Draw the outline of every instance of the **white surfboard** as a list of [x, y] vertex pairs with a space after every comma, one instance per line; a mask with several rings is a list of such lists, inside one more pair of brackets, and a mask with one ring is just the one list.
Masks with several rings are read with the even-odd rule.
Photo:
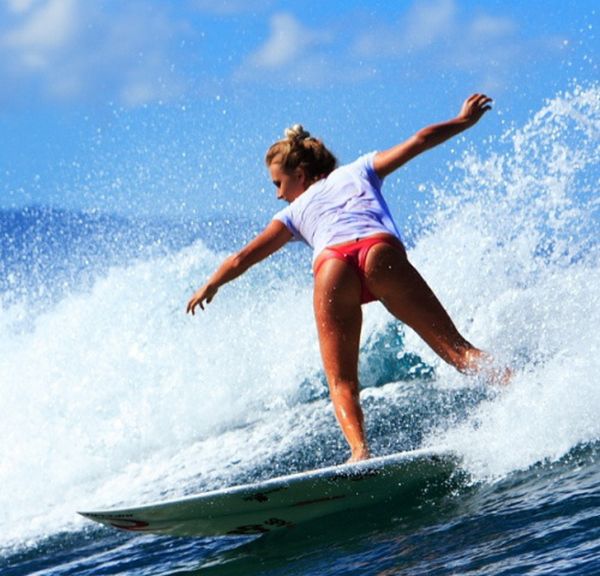
[[452, 452], [426, 449], [420, 449], [372, 459], [356, 463], [339, 465], [280, 477], [257, 483], [241, 485], [138, 507], [79, 513], [89, 519], [116, 528], [135, 532], [183, 536], [202, 536], [260, 534], [291, 526], [340, 511], [353, 509], [383, 501], [399, 493], [423, 486], [432, 479], [450, 475], [457, 467], [458, 457]]

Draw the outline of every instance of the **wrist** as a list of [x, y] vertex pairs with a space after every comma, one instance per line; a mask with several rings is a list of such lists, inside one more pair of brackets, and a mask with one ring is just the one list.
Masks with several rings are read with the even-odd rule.
[[470, 116], [463, 115], [459, 115], [455, 118], [455, 122], [460, 125], [465, 126], [470, 126], [476, 123], [476, 119]]

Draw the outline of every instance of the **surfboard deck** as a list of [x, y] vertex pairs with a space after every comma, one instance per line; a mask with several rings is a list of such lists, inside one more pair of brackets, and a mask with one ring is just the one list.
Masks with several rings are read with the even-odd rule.
[[246, 484], [132, 508], [78, 512], [86, 518], [118, 529], [137, 532], [178, 536], [217, 536], [259, 534], [285, 528], [334, 513], [376, 503], [423, 485], [432, 479], [450, 475], [456, 469], [459, 459], [453, 452], [428, 449], [419, 449], [376, 458], [356, 463], [338, 465], [279, 477], [256, 483]]

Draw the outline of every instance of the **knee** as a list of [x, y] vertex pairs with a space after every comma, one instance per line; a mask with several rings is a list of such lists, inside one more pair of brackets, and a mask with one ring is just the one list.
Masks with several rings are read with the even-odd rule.
[[358, 379], [339, 377], [333, 377], [328, 379], [331, 396], [339, 396], [357, 398], [359, 397], [359, 384]]

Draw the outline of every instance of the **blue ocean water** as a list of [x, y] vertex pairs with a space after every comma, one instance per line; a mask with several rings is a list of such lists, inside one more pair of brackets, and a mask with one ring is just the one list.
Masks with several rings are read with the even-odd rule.
[[465, 154], [434, 187], [433, 200], [413, 234], [409, 253], [468, 338], [517, 368], [512, 387], [499, 393], [442, 365], [415, 335], [392, 320], [378, 303], [366, 306], [361, 354], [362, 397], [372, 448], [377, 455], [423, 446], [445, 446], [459, 453], [463, 463], [448, 486], [424, 486], [421, 494], [407, 501], [348, 512], [258, 539], [182, 539], [122, 533], [93, 525], [76, 514], [76, 510], [147, 502], [345, 461], [347, 454], [327, 397], [312, 316], [310, 254], [300, 246], [289, 247], [222, 290], [204, 314], [193, 319], [184, 315], [187, 298], [228, 251], [250, 238], [262, 224], [235, 218], [189, 222], [131, 220], [98, 213], [77, 213], [42, 207], [0, 212], [0, 571], [2, 575], [325, 574], [600, 574], [600, 335], [600, 278], [598, 232], [600, 89], [595, 85], [552, 97], [524, 126], [513, 127], [496, 140]]

